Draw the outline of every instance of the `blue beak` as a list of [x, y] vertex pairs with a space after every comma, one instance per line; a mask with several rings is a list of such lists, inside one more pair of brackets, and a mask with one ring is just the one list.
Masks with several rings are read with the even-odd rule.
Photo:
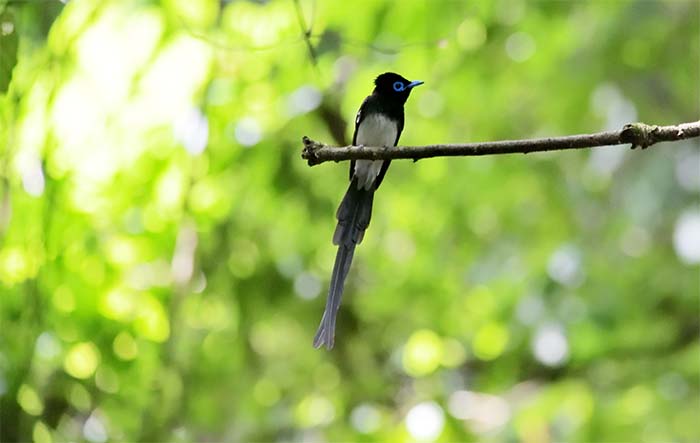
[[415, 80], [417, 81], [413, 81], [408, 84], [408, 89], [410, 89], [417, 86], [424, 84], [424, 82], [419, 80]]

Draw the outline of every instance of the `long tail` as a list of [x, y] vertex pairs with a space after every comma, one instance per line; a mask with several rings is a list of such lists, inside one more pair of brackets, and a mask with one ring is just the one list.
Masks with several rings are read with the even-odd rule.
[[338, 223], [333, 238], [333, 243], [339, 246], [332, 274], [327, 301], [323, 316], [313, 342], [314, 347], [318, 348], [324, 345], [329, 349], [333, 347], [334, 341], [336, 318], [344, 288], [344, 283], [350, 268], [356, 245], [360, 243], [369, 224], [371, 217], [374, 189], [368, 190], [358, 189], [355, 178], [351, 183], [338, 209], [336, 216]]

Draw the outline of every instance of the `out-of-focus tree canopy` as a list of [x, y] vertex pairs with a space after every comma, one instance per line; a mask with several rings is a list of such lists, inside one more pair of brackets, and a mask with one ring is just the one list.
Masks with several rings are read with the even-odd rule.
[[377, 74], [391, 70], [425, 82], [407, 102], [403, 145], [525, 138], [613, 129], [635, 120], [664, 125], [699, 119], [700, 7], [696, 1], [292, 1], [38, 1], [0, 1], [0, 435], [2, 441], [375, 441], [698, 441], [699, 377], [700, 150], [696, 140], [656, 146], [645, 151], [613, 147], [561, 153], [394, 162], [376, 198], [372, 224], [355, 256], [339, 317], [335, 350], [314, 350], [310, 344], [321, 315], [335, 251], [331, 243], [335, 210], [347, 185], [347, 162], [310, 168], [299, 158], [303, 134], [332, 144], [348, 140], [354, 115]]

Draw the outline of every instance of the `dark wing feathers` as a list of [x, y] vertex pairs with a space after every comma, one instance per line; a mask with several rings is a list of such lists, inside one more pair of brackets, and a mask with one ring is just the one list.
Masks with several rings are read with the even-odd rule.
[[[392, 161], [390, 160], [384, 162], [382, 166], [375, 182], [374, 189], [376, 190], [380, 186], [389, 167]], [[397, 146], [400, 137], [404, 126], [404, 117], [402, 113], [401, 117], [397, 123], [397, 133], [395, 141], [393, 146]]]
[[[363, 111], [369, 99], [368, 95], [363, 101], [356, 115], [355, 122], [355, 126], [352, 143], [355, 147], [356, 141], [359, 125], [365, 116]], [[353, 176], [353, 172], [355, 168], [355, 160], [351, 160], [350, 164], [349, 175], [349, 180], [352, 180]]]

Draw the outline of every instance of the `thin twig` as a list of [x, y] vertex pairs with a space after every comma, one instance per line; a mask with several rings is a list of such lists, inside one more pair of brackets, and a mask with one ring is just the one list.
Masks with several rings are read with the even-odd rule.
[[293, 0], [295, 7], [295, 9], [300, 28], [301, 28], [303, 37], [306, 44], [310, 59], [314, 67], [314, 68], [318, 69], [318, 64], [316, 51], [311, 41], [312, 31], [311, 27], [306, 24], [300, 2], [299, 0]]
[[659, 142], [683, 140], [700, 136], [700, 121], [668, 126], [660, 126], [635, 123], [625, 125], [621, 130], [559, 137], [460, 144], [441, 144], [422, 146], [376, 147], [360, 147], [354, 146], [334, 147], [303, 137], [304, 148], [301, 156], [312, 166], [328, 161], [336, 161], [365, 159], [370, 160], [418, 159], [442, 156], [475, 156], [499, 154], [526, 153], [573, 149], [582, 149], [600, 146], [631, 144], [633, 149], [638, 146], [643, 149]]

